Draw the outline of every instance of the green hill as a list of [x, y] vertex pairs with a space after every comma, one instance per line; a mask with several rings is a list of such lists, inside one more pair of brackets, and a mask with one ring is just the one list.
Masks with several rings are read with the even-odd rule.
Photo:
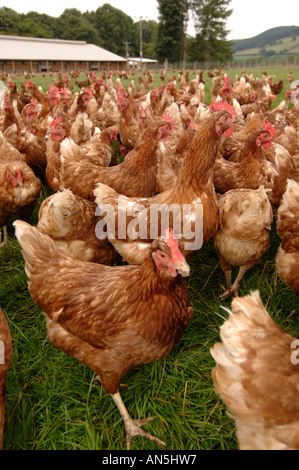
[[232, 49], [234, 54], [234, 58], [239, 59], [237, 58], [251, 57], [251, 58], [264, 56], [287, 55], [299, 55], [299, 26], [282, 26], [280, 27], [272, 28], [256, 36], [247, 39], [235, 40], [232, 41]]

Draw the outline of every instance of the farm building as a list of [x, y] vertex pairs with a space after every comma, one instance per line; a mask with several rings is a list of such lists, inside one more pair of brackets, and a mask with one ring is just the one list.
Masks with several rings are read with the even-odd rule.
[[56, 72], [60, 70], [66, 71], [71, 70], [82, 70], [118, 69], [127, 64], [127, 60], [124, 58], [95, 45], [80, 41], [51, 39], [0, 35], [0, 71], [13, 72], [36, 72], [51, 71]]
[[127, 58], [130, 68], [139, 68], [137, 69], [143, 68], [147, 69], [147, 66], [153, 67], [154, 65], [158, 64], [158, 60], [151, 59], [147, 58], [133, 57], [129, 57]]

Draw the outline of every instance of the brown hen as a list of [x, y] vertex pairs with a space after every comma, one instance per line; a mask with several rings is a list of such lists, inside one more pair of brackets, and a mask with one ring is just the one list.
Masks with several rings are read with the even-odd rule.
[[[242, 189], [231, 190], [227, 192], [218, 199], [219, 215], [220, 228], [214, 239], [214, 244], [220, 255], [220, 264], [225, 274], [227, 284], [227, 288], [220, 298], [222, 300], [232, 295], [238, 295], [241, 280], [247, 270], [254, 266], [260, 258], [268, 249], [270, 245], [269, 234], [273, 217], [272, 208], [263, 186], [256, 190]], [[231, 282], [231, 278], [233, 266], [239, 266], [238, 274], [233, 284]]]
[[10, 367], [12, 359], [12, 343], [10, 330], [4, 313], [0, 307], [0, 450], [2, 449], [3, 443], [3, 435], [5, 416], [5, 410], [6, 388], [6, 379], [7, 373]]
[[277, 212], [277, 234], [281, 237], [282, 241], [276, 256], [276, 268], [282, 280], [288, 284], [296, 293], [299, 296], [299, 221], [299, 182], [292, 180], [288, 180], [286, 190], [284, 194], [280, 205]]
[[82, 198], [73, 194], [70, 190], [63, 190], [55, 193], [44, 200], [39, 209], [37, 227], [40, 232], [51, 237], [57, 246], [66, 251], [68, 255], [79, 260], [95, 262], [108, 265], [112, 265], [120, 260], [116, 251], [109, 241], [105, 238], [101, 240], [96, 236], [96, 226], [99, 218], [96, 214], [96, 203]]
[[[3, 244], [7, 243], [7, 235], [6, 226], [12, 215], [17, 214], [22, 218], [26, 220], [29, 218], [38, 200], [42, 186], [40, 181], [31, 169], [25, 162], [19, 161], [0, 161], [0, 230], [3, 226], [4, 236]], [[0, 231], [0, 247], [2, 237]]]
[[241, 151], [237, 162], [226, 160], [218, 153], [214, 166], [214, 172], [213, 179], [216, 191], [222, 194], [231, 189], [241, 188], [254, 189], [258, 189], [259, 186], [263, 185], [268, 189], [273, 189], [274, 177], [278, 174], [273, 165], [265, 158], [261, 147], [270, 148], [272, 135], [265, 129], [261, 129], [250, 133]]
[[76, 260], [68, 257], [64, 251], [58, 249], [50, 238], [24, 222], [15, 221], [16, 235], [22, 248], [31, 297], [47, 316], [48, 339], [57, 347], [72, 355], [85, 364], [98, 374], [103, 388], [111, 394], [124, 420], [127, 436], [127, 448], [130, 448], [131, 436], [141, 435], [160, 444], [164, 444], [161, 440], [145, 432], [129, 415], [119, 393], [121, 379], [129, 370], [140, 365], [158, 360], [171, 352], [181, 337], [191, 318], [192, 314], [188, 289], [181, 276], [189, 276], [189, 268], [171, 231], [165, 240], [158, 239], [154, 241], [147, 258], [142, 266], [128, 266], [112, 267]]
[[243, 298], [238, 297], [232, 300], [232, 311], [226, 309], [229, 313], [229, 318], [220, 329], [221, 343], [216, 343], [211, 350], [211, 354], [216, 362], [216, 366], [212, 372], [215, 390], [221, 397], [235, 422], [238, 441], [241, 450], [299, 450], [299, 362], [298, 347], [299, 341], [287, 334], [271, 317], [263, 305], [258, 290]]
[[[138, 145], [132, 150], [133, 154], [122, 163], [112, 167], [101, 167], [88, 162], [84, 156], [83, 150], [69, 138], [64, 139], [60, 144], [59, 151], [53, 161], [52, 166], [56, 177], [59, 181], [55, 188], [60, 189], [70, 189], [76, 195], [89, 199], [94, 199], [93, 190], [97, 183], [101, 182], [110, 186], [120, 193], [131, 197], [138, 196], [152, 196], [155, 190], [157, 158], [157, 150], [161, 139], [171, 131], [169, 124], [162, 120], [147, 127]], [[48, 165], [47, 167], [46, 176], [48, 171]]]

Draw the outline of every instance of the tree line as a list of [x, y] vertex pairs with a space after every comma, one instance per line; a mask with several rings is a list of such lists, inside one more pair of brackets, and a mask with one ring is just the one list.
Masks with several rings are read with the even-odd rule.
[[[142, 38], [142, 48], [143, 56], [158, 60], [163, 64], [166, 60], [170, 64], [183, 64], [197, 61], [202, 62], [211, 61], [224, 62], [232, 59], [232, 45], [227, 39], [226, 21], [233, 11], [229, 9], [230, 0], [158, 0], [159, 21], [141, 19], [137, 22], [119, 9], [113, 7], [108, 3], [99, 7], [94, 11], [88, 11], [82, 12], [74, 8], [66, 9], [58, 18], [32, 11], [26, 14], [19, 13], [7, 7], [0, 7], [0, 34], [33, 37], [78, 40], [85, 41], [99, 46], [121, 56], [139, 57], [140, 51], [140, 38]], [[188, 37], [187, 32], [188, 20], [192, 14], [196, 32], [195, 37]]]

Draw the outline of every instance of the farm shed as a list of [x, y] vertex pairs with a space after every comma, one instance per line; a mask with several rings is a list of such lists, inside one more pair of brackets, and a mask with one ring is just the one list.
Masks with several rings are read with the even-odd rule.
[[89, 44], [84, 41], [63, 40], [0, 35], [0, 71], [13, 72], [33, 72], [79, 70], [114, 69], [118, 69], [122, 65], [128, 63], [126, 59], [93, 44]]
[[158, 64], [158, 60], [147, 58], [133, 57], [128, 57], [127, 59], [130, 67], [133, 68], [139, 68], [137, 69], [143, 68], [147, 69], [147, 66], [153, 67], [154, 65]]

